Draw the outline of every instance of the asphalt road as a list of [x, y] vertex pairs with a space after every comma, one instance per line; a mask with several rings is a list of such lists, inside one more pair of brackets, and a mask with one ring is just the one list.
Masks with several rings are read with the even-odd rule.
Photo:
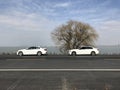
[[[11, 56], [7, 55], [9, 56], [0, 56], [0, 90], [120, 90], [120, 56], [74, 56], [76, 57], [68, 56], [44, 56], [40, 57], [34, 56], [25, 56], [21, 57], [17, 56]], [[53, 70], [54, 68], [55, 70], [55, 71]], [[76, 71], [74, 70], [78, 70], [78, 71]], [[79, 70], [83, 70], [81, 71], [79, 71]], [[60, 70], [61, 68], [61, 72]], [[88, 72], [87, 70], [88, 68]]]
[[89, 69], [87, 68], [92, 69], [120, 69], [120, 56], [73, 56], [75, 57], [69, 56], [40, 56], [42, 57], [34, 56], [21, 56], [23, 57], [15, 56], [0, 56], [0, 69]]
[[120, 90], [120, 72], [0, 72], [0, 90]]

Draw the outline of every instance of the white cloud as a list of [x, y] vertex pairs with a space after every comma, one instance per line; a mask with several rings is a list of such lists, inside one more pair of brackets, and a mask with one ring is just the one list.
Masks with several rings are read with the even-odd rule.
[[99, 27], [103, 30], [109, 30], [113, 31], [116, 30], [120, 30], [120, 21], [114, 20], [109, 20], [111, 21], [106, 21], [101, 23], [101, 27]]
[[78, 10], [72, 10], [71, 9], [70, 14], [75, 14], [73, 15], [78, 14], [87, 14], [96, 13], [96, 9], [78, 9], [80, 10], [76, 9]]
[[11, 12], [13, 13], [8, 15], [9, 14], [0, 15], [0, 28], [1, 26], [0, 30], [1, 34], [0, 32], [0, 41], [3, 43], [1, 44], [2, 46], [7, 45], [5, 46], [9, 45], [12, 46], [12, 45], [16, 46], [17, 44], [17, 46], [22, 45], [35, 45], [33, 44], [42, 45], [53, 45], [53, 43], [51, 39], [51, 31], [55, 29], [55, 28], [58, 24], [58, 23], [51, 20], [41, 15], [37, 14], [33, 13], [35, 14], [29, 14], [18, 12], [13, 12], [15, 13]]
[[120, 35], [120, 21], [116, 20], [106, 20], [108, 21], [104, 21], [97, 24], [96, 29], [99, 35], [99, 37], [98, 44], [101, 45], [114, 45], [118, 44]]
[[14, 12], [14, 14], [10, 15], [0, 15], [0, 24], [5, 26], [6, 28], [6, 26], [17, 29], [21, 30], [19, 29], [24, 30], [50, 30], [50, 28], [53, 29], [53, 28], [56, 24], [56, 22], [50, 20], [43, 16], [35, 14], [29, 14], [18, 12]]
[[58, 3], [53, 6], [55, 7], [67, 7], [71, 5], [71, 3], [69, 2], [66, 2], [62, 3]]

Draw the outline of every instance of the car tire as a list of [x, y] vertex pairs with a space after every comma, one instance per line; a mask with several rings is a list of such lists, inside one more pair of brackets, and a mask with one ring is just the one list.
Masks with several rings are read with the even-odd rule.
[[23, 52], [20, 51], [18, 54], [19, 56], [23, 56]]
[[40, 52], [41, 51], [37, 52], [37, 56], [41, 56], [43, 54]]
[[76, 56], [76, 52], [72, 52], [72, 56]]
[[91, 53], [91, 56], [95, 56], [96, 54], [93, 50]]

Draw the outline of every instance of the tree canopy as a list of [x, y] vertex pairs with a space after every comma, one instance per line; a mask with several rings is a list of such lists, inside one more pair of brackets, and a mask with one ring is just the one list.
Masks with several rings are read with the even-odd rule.
[[95, 40], [97, 40], [98, 36], [98, 35], [95, 29], [88, 24], [86, 23], [75, 21], [71, 20], [66, 23], [68, 24], [63, 24], [55, 29], [52, 33], [52, 38], [58, 46], [59, 44], [60, 46], [60, 48], [61, 52], [65, 52], [70, 49], [76, 49], [84, 45], [85, 47], [86, 45], [89, 46], [87, 45], [91, 46], [95, 45]]

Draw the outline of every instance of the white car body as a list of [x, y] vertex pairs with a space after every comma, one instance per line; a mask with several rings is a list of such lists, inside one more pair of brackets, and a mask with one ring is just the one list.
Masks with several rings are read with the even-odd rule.
[[96, 48], [89, 46], [85, 46], [83, 47], [79, 48], [81, 49], [73, 49], [69, 50], [69, 53], [68, 51], [69, 55], [95, 55], [99, 54], [99, 50]]
[[17, 51], [17, 55], [21, 56], [24, 55], [40, 55], [38, 56], [43, 55], [47, 54], [47, 49], [46, 48], [34, 47], [30, 47], [26, 49], [22, 49]]

